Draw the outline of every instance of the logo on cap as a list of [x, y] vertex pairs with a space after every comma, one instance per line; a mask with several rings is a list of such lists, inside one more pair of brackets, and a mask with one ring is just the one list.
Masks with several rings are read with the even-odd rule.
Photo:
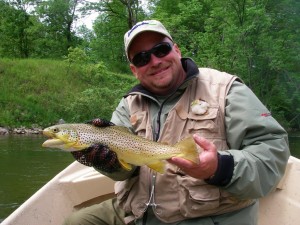
[[139, 23], [138, 23], [134, 26], [132, 27], [128, 33], [128, 38], [134, 30], [139, 27], [143, 25], [157, 25], [155, 23], [141, 22]]

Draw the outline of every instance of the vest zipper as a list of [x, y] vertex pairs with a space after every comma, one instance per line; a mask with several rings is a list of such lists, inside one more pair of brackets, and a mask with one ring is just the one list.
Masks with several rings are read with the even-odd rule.
[[162, 110], [166, 101], [170, 98], [168, 96], [162, 103], [160, 106], [158, 113], [157, 119], [156, 122], [157, 126], [156, 126], [157, 128], [155, 132], [155, 141], [157, 142], [160, 136], [161, 128], [161, 116]]
[[[155, 201], [155, 188], [156, 172], [151, 171], [150, 174], [152, 175], [151, 182], [151, 188], [150, 195], [149, 199], [147, 203], [145, 203], [146, 206], [145, 211], [142, 222], [144, 224], [142, 225], [146, 225], [147, 219], [147, 215], [148, 215], [147, 211], [149, 206], [151, 206], [154, 213], [159, 214], [161, 213], [156, 209], [159, 204], [156, 204]], [[158, 112], [158, 116], [156, 122], [157, 124], [155, 132], [155, 138], [154, 136], [156, 143], [158, 140], [160, 135], [161, 127], [160, 120], [163, 106], [167, 99], [161, 104], [160, 109]]]

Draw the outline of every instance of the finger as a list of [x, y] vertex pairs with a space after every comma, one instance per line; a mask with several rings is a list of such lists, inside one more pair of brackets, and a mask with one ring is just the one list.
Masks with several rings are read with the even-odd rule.
[[92, 124], [95, 126], [102, 127], [112, 126], [115, 125], [111, 122], [107, 120], [99, 118], [96, 118], [92, 120]]
[[195, 163], [190, 161], [183, 158], [177, 157], [172, 157], [172, 158], [167, 160], [168, 162], [173, 164], [181, 168], [192, 168], [198, 165], [199, 164], [195, 164]]
[[93, 125], [97, 127], [101, 127], [114, 126], [115, 124], [107, 120], [99, 118], [95, 118], [91, 120], [85, 122], [85, 124], [88, 124]]
[[198, 134], [194, 134], [193, 136], [194, 140], [196, 143], [197, 144], [205, 151], [209, 151], [216, 152], [216, 149], [214, 144], [206, 139], [202, 137]]

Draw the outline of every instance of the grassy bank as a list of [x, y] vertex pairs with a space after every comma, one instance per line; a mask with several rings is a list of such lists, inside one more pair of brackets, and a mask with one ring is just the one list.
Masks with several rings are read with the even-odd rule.
[[43, 127], [54, 124], [61, 118], [68, 122], [78, 122], [96, 117], [109, 118], [121, 97], [136, 81], [134, 77], [129, 75], [117, 74], [110, 73], [101, 63], [96, 65], [71, 65], [64, 61], [33, 59], [0, 59], [0, 126], [9, 127], [29, 126], [36, 125]]

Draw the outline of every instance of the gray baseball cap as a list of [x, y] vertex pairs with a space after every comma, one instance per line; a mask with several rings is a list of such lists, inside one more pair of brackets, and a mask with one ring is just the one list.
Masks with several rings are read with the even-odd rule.
[[136, 23], [129, 31], [126, 32], [124, 36], [124, 40], [125, 50], [127, 58], [128, 58], [128, 52], [130, 45], [135, 37], [141, 33], [146, 31], [150, 31], [159, 33], [167, 37], [171, 40], [173, 41], [172, 37], [163, 25], [162, 23], [156, 20], [147, 20]]

